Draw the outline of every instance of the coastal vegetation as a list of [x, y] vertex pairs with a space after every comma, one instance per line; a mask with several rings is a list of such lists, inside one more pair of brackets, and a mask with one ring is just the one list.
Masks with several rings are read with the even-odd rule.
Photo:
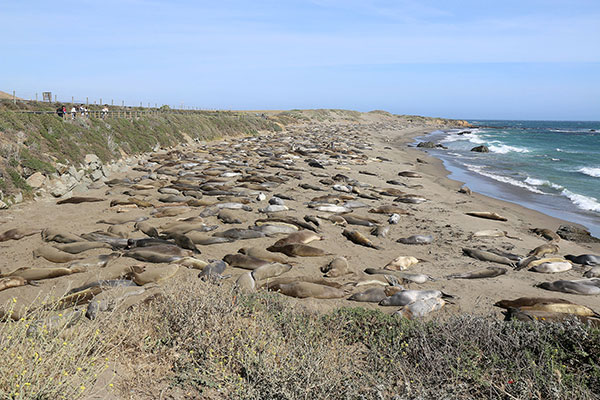
[[163, 287], [152, 299], [123, 313], [104, 313], [94, 322], [83, 318], [73, 327], [69, 327], [70, 316], [62, 323], [49, 323], [60, 311], [37, 311], [32, 319], [0, 324], [3, 351], [0, 362], [3, 381], [0, 385], [1, 398], [84, 398], [106, 392], [133, 398], [154, 398], [157, 394], [206, 398], [283, 399], [328, 398], [445, 398], [592, 399], [600, 395], [600, 331], [572, 320], [565, 323], [526, 323], [465, 315], [449, 317], [445, 320], [413, 321], [379, 311], [360, 308], [342, 308], [325, 313], [309, 310], [283, 296], [263, 291], [250, 295], [237, 293], [227, 286], [219, 286], [198, 281]]

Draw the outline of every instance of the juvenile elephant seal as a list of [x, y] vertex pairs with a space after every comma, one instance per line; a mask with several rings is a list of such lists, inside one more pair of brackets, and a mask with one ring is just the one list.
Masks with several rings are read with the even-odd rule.
[[509, 235], [507, 231], [502, 231], [498, 229], [494, 229], [490, 230], [483, 230], [475, 232], [470, 236], [473, 237], [508, 237], [506, 238], [521, 240], [519, 237], [511, 236]]
[[559, 235], [553, 231], [549, 229], [543, 228], [532, 228], [534, 229], [530, 229], [530, 231], [543, 237], [548, 240], [556, 242], [559, 242], [561, 239]]
[[141, 286], [151, 283], [157, 283], [168, 279], [174, 276], [179, 270], [180, 266], [177, 264], [170, 264], [163, 267], [149, 267], [131, 266], [131, 272], [127, 275], [132, 281]]
[[96, 242], [89, 241], [85, 242], [79, 242], [63, 244], [58, 244], [54, 246], [56, 248], [61, 251], [66, 252], [72, 254], [78, 254], [90, 250], [100, 248], [112, 248], [109, 244], [102, 242]]
[[97, 268], [103, 268], [107, 266], [109, 262], [121, 256], [121, 253], [112, 253], [105, 255], [101, 255], [93, 257], [87, 258], [81, 260], [75, 261], [69, 264], [69, 268], [79, 267], [84, 269]]
[[443, 294], [441, 291], [435, 290], [403, 290], [395, 294], [382, 300], [379, 304], [383, 306], [405, 306], [419, 300], [423, 300], [433, 298], [441, 298]]
[[42, 246], [33, 251], [33, 256], [37, 258], [37, 257], [41, 257], [49, 261], [56, 263], [64, 263], [76, 260], [82, 259], [85, 257], [73, 255], [50, 246]]
[[218, 279], [222, 279], [226, 277], [221, 274], [226, 270], [227, 265], [224, 261], [220, 260], [214, 260], [209, 263], [197, 276], [203, 281]]
[[233, 239], [248, 239], [261, 238], [267, 236], [261, 232], [248, 229], [243, 229], [234, 228], [221, 232], [217, 232], [212, 235], [216, 237], [221, 237]]
[[462, 250], [464, 254], [468, 256], [482, 261], [486, 261], [491, 262], [508, 265], [514, 268], [515, 262], [506, 257], [500, 256], [494, 253], [477, 249], [463, 248]]
[[419, 261], [418, 259], [412, 256], [399, 256], [394, 259], [384, 266], [384, 269], [397, 271], [401, 271], [406, 269], [418, 263]]
[[431, 298], [421, 299], [409, 304], [400, 310], [394, 313], [395, 315], [399, 315], [409, 319], [417, 318], [421, 318], [425, 316], [434, 311], [441, 309], [446, 303], [442, 298]]
[[568, 300], [557, 298], [530, 297], [521, 297], [514, 300], [502, 300], [495, 303], [494, 306], [506, 309], [511, 308], [518, 308], [526, 306], [532, 306], [538, 304], [574, 304]]
[[84, 272], [86, 270], [84, 268], [76, 267], [72, 268], [60, 267], [51, 267], [35, 268], [23, 267], [16, 270], [6, 274], [2, 275], [2, 277], [20, 277], [26, 279], [27, 281], [31, 281], [55, 278], [61, 276], [70, 275], [74, 273]]
[[190, 232], [186, 235], [192, 240], [194, 244], [205, 245], [209, 245], [227, 243], [233, 242], [235, 239], [228, 238], [222, 237], [210, 236], [204, 233], [200, 232]]
[[301, 256], [302, 257], [316, 257], [329, 255], [331, 254], [321, 249], [317, 248], [307, 245], [296, 243], [280, 246], [270, 246], [267, 250], [274, 252], [279, 252], [291, 257]]
[[600, 256], [596, 255], [589, 254], [586, 254], [577, 256], [571, 255], [566, 255], [565, 258], [577, 264], [593, 266], [598, 265], [600, 265]]
[[563, 313], [582, 316], [591, 317], [599, 317], [600, 315], [596, 312], [588, 307], [582, 305], [574, 304], [556, 303], [558, 304], [548, 303], [539, 303], [534, 305], [528, 306], [523, 306], [519, 309], [523, 311], [531, 310], [548, 312], [559, 313]]
[[405, 215], [410, 214], [405, 210], [397, 206], [391, 205], [383, 205], [378, 207], [369, 210], [370, 213], [382, 214], [393, 215], [391, 214]]
[[96, 223], [102, 223], [110, 225], [123, 224], [131, 222], [138, 222], [143, 221], [148, 219], [148, 217], [146, 216], [121, 215], [119, 216], [115, 216], [105, 219], [100, 220]]
[[134, 227], [138, 230], [150, 237], [158, 238], [159, 234], [156, 228], [147, 222], [143, 221], [142, 221], [135, 223]]
[[496, 220], [501, 221], [507, 221], [508, 219], [502, 216], [501, 216], [494, 212], [467, 212], [466, 215], [472, 216], [480, 218]]
[[464, 273], [452, 274], [447, 276], [447, 279], [479, 279], [496, 277], [507, 273], [507, 269], [500, 267], [487, 267], [487, 268], [475, 271]]
[[88, 197], [74, 196], [69, 198], [60, 200], [56, 203], [57, 205], [68, 204], [76, 204], [94, 202], [100, 202], [105, 200], [107, 199], [100, 198]]
[[253, 257], [238, 253], [234, 254], [228, 254], [223, 257], [223, 261], [225, 261], [229, 266], [252, 270], [264, 265], [268, 265], [270, 262]]
[[10, 229], [1, 234], [0, 235], [0, 242], [3, 242], [9, 240], [19, 240], [24, 237], [33, 235], [42, 231], [40, 230], [24, 230], [16, 228], [17, 229]]
[[121, 225], [112, 225], [108, 227], [107, 231], [116, 235], [122, 238], [128, 238], [131, 231], [128, 227]]
[[348, 300], [360, 302], [365, 302], [378, 303], [387, 297], [388, 297], [385, 292], [384, 288], [378, 287], [372, 288], [367, 290], [363, 292], [354, 294], [348, 298]]
[[285, 255], [268, 251], [268, 250], [255, 247], [243, 247], [238, 250], [238, 253], [244, 254], [248, 256], [254, 257], [262, 260], [279, 263], [285, 264], [289, 263], [288, 259]]
[[587, 295], [595, 295], [600, 294], [600, 287], [596, 286], [592, 284], [587, 284], [579, 281], [560, 280], [552, 282], [542, 282], [536, 286], [546, 290], [555, 291], [574, 294]]
[[223, 209], [221, 210], [220, 210], [217, 216], [218, 219], [227, 224], [238, 224], [242, 223], [242, 221], [239, 216], [239, 215], [232, 211], [232, 210], [227, 209]]
[[325, 274], [324, 277], [337, 277], [345, 275], [349, 273], [349, 268], [347, 259], [343, 257], [336, 257], [327, 264], [327, 265], [320, 268], [321, 272]]
[[330, 299], [341, 298], [346, 295], [343, 290], [310, 282], [295, 282], [293, 283], [276, 285], [272, 290], [275, 290], [287, 296], [299, 298], [306, 298], [310, 297], [320, 299]]
[[560, 250], [558, 245], [552, 243], [548, 243], [537, 247], [528, 253], [528, 256], [535, 256], [539, 257], [543, 256], [547, 254], [557, 254], [559, 250]]
[[406, 177], [411, 178], [421, 178], [423, 177], [419, 174], [413, 171], [402, 171], [398, 173], [398, 176]]
[[546, 262], [545, 263], [537, 264], [529, 270], [536, 272], [545, 273], [554, 273], [565, 272], [573, 268], [571, 262]]
[[253, 278], [257, 281], [277, 277], [291, 270], [292, 266], [288, 264], [274, 263], [270, 263], [258, 267], [251, 272]]
[[18, 276], [13, 276], [11, 277], [6, 277], [0, 278], [0, 291], [11, 288], [16, 287], [25, 286], [28, 282], [28, 280], [22, 277]]
[[311, 231], [304, 230], [293, 233], [289, 234], [288, 236], [277, 241], [275, 243], [273, 246], [277, 247], [295, 243], [302, 244], [306, 244], [310, 243], [314, 241], [318, 241], [323, 239], [323, 237]]
[[89, 303], [85, 315], [89, 320], [95, 320], [100, 312], [111, 311], [113, 310], [127, 298], [132, 296], [136, 296], [144, 293], [146, 289], [143, 287], [129, 286], [127, 287], [121, 287], [108, 291], [103, 292], [95, 296]]
[[593, 267], [584, 273], [584, 277], [587, 278], [589, 278], [600, 277], [600, 266], [595, 266], [597, 267]]
[[385, 238], [389, 232], [390, 228], [389, 226], [376, 225], [371, 231], [371, 235], [381, 238]]
[[345, 229], [342, 233], [343, 237], [344, 236], [351, 241], [356, 244], [375, 249], [380, 249], [380, 247], [374, 244], [366, 237], [359, 232], [357, 231], [352, 231]]
[[51, 228], [47, 228], [41, 231], [41, 235], [43, 240], [47, 242], [52, 241], [60, 243], [70, 243], [74, 242], [83, 241], [84, 239], [76, 235], [64, 232]]
[[429, 244], [433, 242], [433, 237], [430, 235], [414, 235], [405, 238], [401, 238], [396, 241], [399, 243], [405, 244], [422, 245]]
[[191, 255], [191, 251], [181, 249], [176, 246], [161, 245], [157, 246], [152, 246], [132, 249], [125, 252], [123, 256], [133, 258], [139, 261], [142, 261], [154, 263], [170, 263], [178, 260], [183, 257]]
[[243, 293], [251, 293], [256, 291], [256, 282], [253, 276], [251, 271], [247, 271], [240, 275], [236, 281], [234, 287], [237, 290]]

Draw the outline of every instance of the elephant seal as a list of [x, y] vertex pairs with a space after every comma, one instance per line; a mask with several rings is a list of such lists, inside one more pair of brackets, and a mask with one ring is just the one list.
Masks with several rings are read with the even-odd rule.
[[268, 289], [277, 291], [287, 296], [299, 298], [306, 298], [310, 297], [320, 299], [332, 299], [345, 297], [346, 293], [343, 290], [332, 287], [309, 282], [295, 282], [287, 284], [278, 284]]
[[55, 229], [51, 228], [47, 228], [41, 231], [42, 240], [47, 242], [52, 241], [60, 243], [71, 243], [81, 241], [85, 240], [84, 239], [76, 235], [59, 231]]
[[288, 259], [285, 255], [278, 253], [274, 253], [267, 250], [255, 247], [243, 247], [238, 250], [238, 253], [244, 254], [253, 257], [263, 260], [272, 262], [285, 264], [289, 263]]
[[372, 288], [362, 292], [354, 294], [347, 299], [351, 301], [364, 302], [378, 303], [387, 297], [388, 297], [385, 292], [384, 288], [376, 287], [377, 288]]
[[234, 254], [228, 254], [223, 257], [223, 261], [225, 261], [229, 266], [234, 267], [246, 269], [253, 270], [261, 266], [270, 264], [270, 262], [253, 257], [238, 253]]
[[345, 215], [341, 215], [342, 218], [350, 225], [355, 225], [362, 226], [371, 227], [375, 226], [378, 221], [368, 218], [361, 217], [352, 215], [353, 214], [347, 214]]
[[572, 269], [572, 263], [568, 262], [546, 262], [533, 266], [530, 270], [535, 272], [546, 273], [555, 273], [564, 272]]
[[221, 274], [226, 270], [227, 265], [224, 261], [220, 260], [213, 260], [205, 267], [203, 269], [198, 275], [198, 276], [202, 281], [206, 281], [226, 278]]
[[256, 291], [256, 282], [253, 276], [251, 271], [247, 271], [240, 275], [236, 281], [234, 287], [237, 290], [243, 293], [251, 293]]
[[76, 260], [82, 259], [85, 257], [73, 255], [50, 246], [43, 246], [38, 248], [33, 251], [33, 256], [36, 258], [41, 257], [49, 261], [56, 263], [64, 263]]
[[78, 254], [90, 250], [100, 248], [111, 248], [110, 244], [103, 242], [96, 242], [89, 241], [85, 242], [79, 242], [63, 244], [58, 244], [54, 246], [56, 248], [61, 251], [66, 252], [72, 254]]
[[494, 306], [506, 309], [513, 308], [518, 308], [528, 306], [532, 306], [538, 304], [573, 304], [571, 301], [563, 299], [557, 298], [528, 297], [522, 297], [514, 300], [502, 300], [495, 303]]
[[507, 273], [507, 269], [500, 267], [487, 267], [487, 268], [475, 271], [464, 273], [452, 274], [445, 277], [448, 279], [479, 279], [496, 277]]
[[291, 270], [292, 266], [289, 264], [274, 263], [270, 263], [265, 265], [260, 266], [251, 272], [253, 278], [257, 281], [277, 277]]
[[418, 259], [412, 256], [399, 256], [394, 259], [384, 266], [384, 269], [389, 270], [397, 271], [401, 271], [406, 269], [418, 263], [419, 261]]
[[405, 215], [409, 214], [409, 212], [397, 206], [393, 205], [381, 205], [381, 206], [374, 208], [370, 209], [369, 212], [371, 213], [382, 214], [393, 215], [391, 214]]
[[89, 302], [85, 316], [91, 320], [95, 320], [100, 312], [111, 311], [113, 310], [128, 297], [139, 295], [146, 291], [146, 287], [131, 286], [126, 287], [119, 287], [112, 290], [103, 292], [93, 297], [93, 299]]
[[167, 234], [166, 237], [174, 241], [176, 245], [184, 249], [191, 250], [195, 254], [201, 254], [201, 252], [196, 246], [194, 242], [187, 236], [183, 234], [173, 232]]
[[57, 205], [70, 204], [76, 204], [94, 202], [100, 202], [105, 200], [107, 199], [101, 198], [88, 197], [76, 196], [72, 196], [72, 197], [65, 199], [60, 200], [56, 202]]
[[480, 218], [496, 220], [501, 221], [507, 221], [508, 219], [502, 216], [501, 216], [494, 212], [467, 212], [466, 215], [472, 216]]
[[303, 230], [290, 234], [286, 237], [281, 239], [275, 242], [273, 246], [278, 247], [285, 246], [285, 245], [298, 243], [299, 244], [307, 244], [316, 241], [323, 240], [323, 237], [311, 231]]
[[587, 278], [589, 278], [600, 277], [600, 266], [595, 266], [597, 267], [593, 267], [584, 273], [584, 277]]
[[157, 283], [168, 279], [174, 276], [179, 270], [180, 266], [177, 264], [170, 264], [166, 266], [148, 268], [135, 265], [131, 267], [131, 272], [126, 276], [138, 285], [142, 286], [151, 283]]
[[552, 312], [533, 310], [525, 310], [510, 308], [505, 313], [505, 321], [509, 321], [513, 319], [527, 322], [532, 321], [550, 322], [557, 321], [563, 321], [570, 318], [574, 318], [585, 324], [589, 324], [597, 328], [600, 324], [600, 320], [596, 318], [585, 317], [574, 314], [570, 314], [557, 312]]
[[549, 243], [539, 246], [532, 250], [528, 253], [528, 256], [535, 256], [539, 257], [543, 256], [547, 254], [557, 254], [559, 250], [560, 250], [558, 245], [552, 243]]
[[386, 238], [388, 233], [389, 233], [390, 227], [388, 226], [377, 225], [370, 231], [371, 235], [381, 238]]
[[142, 221], [135, 223], [134, 227], [138, 230], [150, 237], [157, 238], [159, 237], [159, 234], [156, 228], [147, 222], [143, 221]]
[[321, 249], [313, 247], [308, 245], [297, 243], [287, 244], [283, 246], [270, 246], [267, 250], [274, 252], [279, 252], [291, 257], [301, 256], [302, 257], [314, 257], [331, 255], [331, 254]]
[[131, 231], [128, 227], [121, 225], [112, 225], [108, 227], [107, 231], [116, 235], [122, 238], [128, 238]]
[[563, 313], [576, 315], [590, 317], [599, 317], [600, 315], [596, 312], [588, 307], [581, 305], [575, 304], [555, 303], [540, 303], [529, 306], [524, 306], [520, 307], [520, 311], [526, 311], [531, 310], [548, 312], [559, 313]]
[[509, 235], [507, 231], [502, 231], [498, 229], [493, 229], [491, 230], [483, 230], [475, 232], [471, 235], [471, 238], [476, 237], [506, 237], [511, 239], [522, 240], [518, 237], [512, 236]]
[[342, 235], [346, 237], [349, 240], [356, 244], [375, 249], [380, 249], [380, 247], [374, 244], [366, 237], [359, 232], [357, 231], [351, 231], [346, 229], [342, 231]]
[[463, 254], [478, 260], [491, 262], [508, 265], [515, 268], [515, 262], [506, 257], [500, 256], [492, 252], [475, 249], [463, 248], [462, 250]]
[[541, 236], [550, 241], [559, 242], [561, 239], [559, 235], [553, 231], [549, 229], [543, 228], [532, 228], [534, 229], [530, 229], [530, 231]]
[[417, 318], [421, 318], [425, 316], [434, 311], [441, 309], [446, 303], [442, 298], [433, 297], [435, 298], [429, 298], [421, 299], [409, 304], [403, 308], [395, 312], [394, 315], [399, 315], [406, 318], [410, 319]]
[[192, 251], [180, 249], [178, 246], [160, 245], [156, 246], [152, 246], [140, 248], [136, 248], [126, 251], [123, 255], [126, 257], [130, 257], [140, 261], [155, 263], [170, 263], [178, 260], [186, 256], [190, 256]]
[[320, 268], [320, 271], [325, 274], [324, 277], [337, 277], [345, 275], [349, 273], [349, 268], [347, 259], [343, 257], [336, 257], [327, 264], [327, 265]]
[[242, 223], [242, 221], [237, 213], [236, 213], [231, 210], [227, 209], [223, 209], [218, 212], [217, 218], [224, 223], [229, 224], [238, 224]]
[[212, 235], [218, 237], [222, 237], [232, 239], [248, 239], [261, 238], [266, 236], [263, 232], [256, 231], [249, 229], [245, 229], [234, 228], [221, 232], [217, 232]]
[[97, 221], [97, 223], [102, 223], [110, 225], [114, 225], [123, 224], [131, 222], [138, 222], [143, 221], [149, 219], [147, 216], [138, 216], [126, 215], [122, 215], [120, 216], [115, 216]]
[[406, 177], [411, 178], [421, 178], [423, 177], [419, 174], [413, 171], [402, 171], [398, 173], [398, 176]]
[[596, 286], [593, 284], [587, 284], [580, 281], [559, 280], [552, 282], [544, 282], [535, 286], [546, 290], [555, 291], [574, 294], [587, 295], [595, 295], [600, 294], [600, 287]]
[[441, 291], [435, 290], [407, 290], [405, 289], [387, 298], [382, 300], [378, 305], [385, 306], [405, 306], [419, 300], [431, 299], [432, 298], [441, 298], [443, 295]]
[[194, 244], [201, 245], [205, 246], [206, 245], [230, 243], [236, 240], [234, 239], [207, 235], [206, 233], [200, 232], [190, 232], [185, 235], [190, 238]]
[[120, 253], [115, 252], [109, 254], [96, 256], [76, 261], [69, 264], [69, 268], [79, 267], [87, 269], [94, 268], [103, 268], [107, 266], [109, 262], [121, 256]]
[[1, 234], [0, 235], [0, 242], [2, 242], [10, 240], [19, 240], [24, 237], [30, 236], [41, 232], [41, 230], [24, 230], [16, 228], [14, 229], [10, 229]]
[[585, 254], [583, 255], [576, 256], [572, 255], [566, 255], [565, 258], [570, 261], [577, 264], [586, 265], [591, 266], [600, 265], [600, 256], [596, 255], [589, 254]]
[[412, 235], [412, 236], [405, 238], [401, 238], [396, 241], [396, 242], [404, 244], [422, 245], [429, 244], [433, 242], [433, 237], [430, 235]]
[[22, 277], [18, 276], [12, 276], [10, 277], [6, 277], [0, 278], [0, 291], [11, 288], [16, 287], [25, 286], [28, 282], [28, 280]]

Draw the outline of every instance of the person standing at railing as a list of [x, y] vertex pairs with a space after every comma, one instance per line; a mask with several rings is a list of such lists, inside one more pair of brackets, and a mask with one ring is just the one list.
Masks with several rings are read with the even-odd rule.
[[71, 109], [71, 111], [72, 119], [74, 120], [76, 116], [77, 110], [75, 106], [73, 105]]
[[63, 118], [65, 113], [64, 111], [64, 107], [63, 106], [59, 106], [61, 107], [57, 108], [56, 112], [58, 116], [62, 119]]
[[102, 110], [101, 114], [101, 118], [104, 119], [105, 119], [107, 115], [109, 110], [108, 109], [106, 104], [105, 104]]

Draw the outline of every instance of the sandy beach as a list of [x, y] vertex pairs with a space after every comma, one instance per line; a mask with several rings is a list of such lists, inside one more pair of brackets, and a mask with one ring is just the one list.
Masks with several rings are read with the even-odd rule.
[[[420, 261], [403, 272], [427, 274], [435, 280], [421, 284], [409, 283], [404, 286], [411, 289], [436, 289], [453, 296], [452, 303], [431, 314], [435, 319], [461, 313], [501, 317], [500, 310], [492, 305], [497, 301], [527, 296], [544, 297], [559, 297], [599, 310], [599, 297], [552, 292], [533, 286], [542, 282], [563, 279], [581, 279], [586, 268], [575, 264], [570, 271], [551, 274], [509, 269], [505, 275], [484, 279], [445, 279], [448, 275], [478, 270], [497, 264], [476, 260], [462, 254], [462, 248], [481, 248], [494, 249], [526, 257], [529, 251], [548, 241], [530, 232], [530, 228], [547, 228], [554, 231], [565, 222], [514, 204], [500, 201], [474, 193], [470, 195], [457, 192], [463, 183], [449, 180], [441, 161], [408, 146], [416, 137], [441, 127], [376, 113], [362, 115], [359, 121], [337, 120], [288, 126], [286, 131], [268, 136], [233, 138], [221, 141], [180, 146], [139, 157], [137, 168], [110, 179], [139, 178], [157, 170], [161, 165], [148, 162], [154, 157], [169, 154], [182, 162], [203, 159], [208, 163], [195, 169], [224, 166], [223, 171], [237, 171], [241, 173], [223, 181], [242, 191], [252, 211], [232, 210], [242, 224], [222, 224], [215, 215], [202, 218], [206, 225], [218, 225], [217, 229], [207, 235], [233, 228], [246, 228], [267, 215], [259, 212], [275, 194], [283, 194], [291, 199], [283, 201], [290, 210], [270, 214], [297, 218], [301, 222], [305, 215], [321, 215], [318, 231], [324, 239], [310, 244], [329, 254], [321, 257], [290, 257], [294, 267], [282, 276], [323, 277], [320, 269], [338, 255], [348, 259], [349, 274], [325, 279], [345, 285], [368, 279], [365, 268], [381, 269], [397, 256], [414, 256]], [[170, 217], [156, 218], [151, 215], [152, 208], [109, 207], [110, 200], [125, 200], [132, 196], [154, 204], [158, 208], [183, 205], [157, 202], [158, 188], [166, 186], [177, 177], [159, 174], [154, 179], [141, 178], [136, 184], [156, 185], [151, 190], [124, 185], [104, 186], [90, 190], [85, 196], [103, 198], [102, 202], [58, 205], [55, 199], [47, 198], [18, 205], [0, 213], [1, 232], [15, 228], [26, 230], [48, 228], [77, 235], [110, 228], [99, 221], [122, 215], [150, 217], [146, 222], [158, 228], [171, 222], [197, 216], [208, 207], [186, 207], [183, 213]], [[378, 195], [378, 199], [355, 198], [366, 206], [354, 209], [352, 215], [374, 219], [379, 224], [390, 228], [386, 239], [370, 235], [370, 227], [350, 225], [343, 227], [326, 220], [327, 213], [307, 207], [308, 202], [317, 196], [341, 194], [319, 180], [332, 178], [338, 173], [364, 184], [361, 192], [376, 193], [392, 187], [428, 200], [420, 204], [394, 203], [406, 211], [397, 224], [388, 224], [389, 215], [369, 213], [369, 209], [394, 202], [395, 196]], [[84, 272], [39, 281], [39, 286], [28, 285], [0, 291], [0, 303], [27, 307], [35, 301], [58, 299], [73, 288], [102, 279], [115, 279], [126, 268], [133, 265], [147, 265], [149, 269], [164, 268], [167, 264], [149, 264], [127, 257], [118, 257], [105, 268], [90, 268]], [[44, 242], [38, 233], [21, 239], [3, 242], [0, 270], [3, 274], [25, 267], [54, 267], [60, 265], [32, 256], [35, 249], [53, 244]], [[194, 256], [204, 261], [219, 260], [243, 247], [267, 248], [285, 235], [198, 246], [202, 254]], [[383, 307], [373, 303], [356, 303], [345, 298], [368, 287], [346, 286], [347, 297], [337, 299], [297, 299], [297, 304], [313, 309], [326, 310], [344, 306], [361, 306], [394, 313], [399, 307]], [[242, 188], [236, 179], [246, 173], [285, 177], [285, 183], [261, 190], [254, 187]], [[580, 244], [561, 239], [559, 255], [600, 254], [600, 244]], [[262, 165], [258, 171], [254, 169], [261, 148], [266, 151], [263, 158], [289, 162], [295, 177], [285, 176], [283, 169]], [[151, 291], [160, 290], [160, 285], [177, 285], [178, 280], [197, 280], [198, 270], [181, 267], [173, 278], [162, 282]], [[344, 229], [355, 230], [369, 238], [379, 249], [369, 248], [352, 243], [341, 234]], [[417, 245], [401, 244], [395, 240], [412, 235], [432, 235], [433, 244]], [[465, 214], [472, 211], [491, 211], [506, 217], [506, 222], [477, 218]], [[510, 237], [471, 238], [474, 232], [492, 229], [506, 231]], [[245, 270], [227, 266], [225, 284], [233, 284]], [[121, 226], [129, 238], [145, 238], [144, 234], [135, 230], [133, 221]], [[87, 251], [77, 256], [90, 257], [112, 253], [112, 249], [101, 248]], [[216, 163], [235, 156], [247, 163], [247, 167]], [[313, 168], [306, 163], [308, 159], [323, 160], [323, 168]], [[312, 153], [303, 155], [293, 151], [313, 145], [317, 148]], [[398, 177], [400, 171], [415, 171], [421, 178]], [[202, 199], [215, 203], [224, 202], [206, 194]], [[408, 186], [386, 184], [387, 180], [397, 180]], [[259, 191], [267, 195], [264, 201], [255, 200]], [[302, 189], [299, 185], [308, 183], [319, 189]], [[128, 301], [138, 301], [144, 296], [137, 296]]]

